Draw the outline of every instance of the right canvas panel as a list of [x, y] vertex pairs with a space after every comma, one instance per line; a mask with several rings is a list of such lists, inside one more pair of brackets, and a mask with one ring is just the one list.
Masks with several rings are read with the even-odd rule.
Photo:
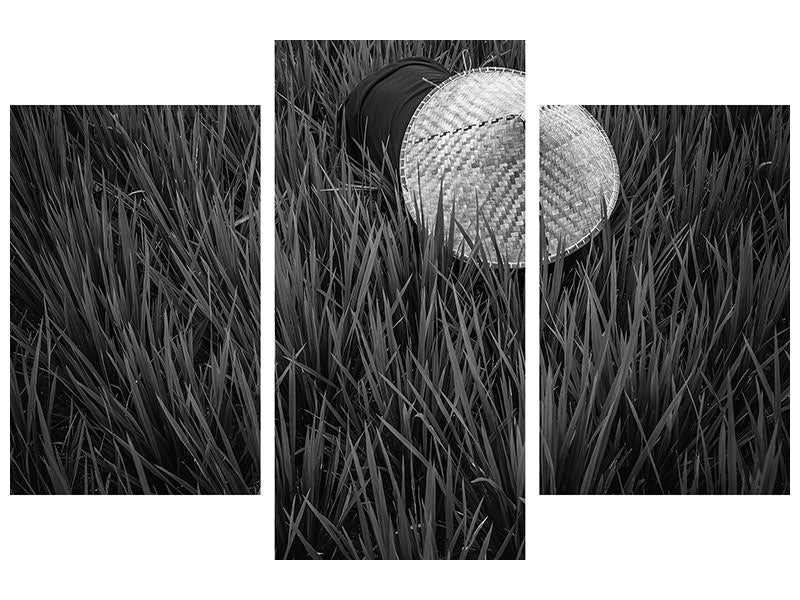
[[542, 494], [789, 494], [789, 106], [560, 106], [540, 105], [540, 399], [541, 415], [540, 490]]

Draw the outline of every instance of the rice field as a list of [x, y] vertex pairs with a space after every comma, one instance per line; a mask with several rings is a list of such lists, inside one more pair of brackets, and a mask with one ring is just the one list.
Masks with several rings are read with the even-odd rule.
[[399, 200], [397, 180], [384, 163], [361, 166], [347, 157], [337, 126], [338, 108], [359, 80], [384, 65], [406, 56], [428, 56], [455, 70], [486, 65], [525, 69], [522, 42], [415, 42], [277, 42], [276, 47], [276, 235], [275, 258], [276, 346], [276, 558], [295, 559], [524, 558], [524, 273], [505, 264], [496, 268], [474, 261], [462, 262], [452, 256], [453, 235], [440, 225], [432, 234], [421, 233]]
[[540, 489], [544, 494], [788, 494], [789, 485], [789, 107], [749, 107], [587, 106], [608, 133], [620, 166], [621, 186], [620, 204], [589, 247], [549, 265], [543, 260], [540, 271], [541, 420]]
[[11, 109], [11, 492], [18, 494], [254, 494], [260, 490], [259, 315], [259, 109], [255, 107], [34, 107], [18, 106]]

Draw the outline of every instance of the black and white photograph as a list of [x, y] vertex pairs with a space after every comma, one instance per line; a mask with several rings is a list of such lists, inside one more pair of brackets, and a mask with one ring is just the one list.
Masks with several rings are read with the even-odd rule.
[[523, 41], [277, 41], [275, 47], [275, 396], [275, 556], [279, 559], [521, 559], [525, 558], [525, 297], [525, 46]]
[[260, 315], [259, 210], [260, 188], [260, 108], [251, 106], [12, 106], [10, 111], [11, 481], [11, 494], [258, 494], [260, 490], [259, 358]]
[[789, 494], [789, 106], [565, 106], [540, 106], [540, 492], [546, 494]]
[[677, 0], [661, 3], [272, 2], [43, 2], [2, 4], [3, 105], [0, 198], [3, 334], [9, 366], [0, 373], [7, 412], [1, 422], [0, 597], [15, 600], [260, 599], [367, 600], [537, 598], [560, 600], [738, 600], [800, 598], [796, 545], [800, 523], [791, 432], [800, 416], [790, 410], [790, 388], [800, 364], [791, 360], [791, 318], [800, 280], [789, 255], [800, 215], [791, 212], [791, 116], [800, 98], [796, 64], [800, 43], [790, 9], [772, 0], [754, 6]]

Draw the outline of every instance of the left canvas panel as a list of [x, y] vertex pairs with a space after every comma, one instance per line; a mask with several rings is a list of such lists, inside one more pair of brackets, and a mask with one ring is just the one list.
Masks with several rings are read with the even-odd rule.
[[253, 494], [260, 493], [259, 302], [260, 110], [252, 106], [13, 106], [10, 117], [11, 229], [10, 273], [11, 321], [11, 493], [18, 494]]

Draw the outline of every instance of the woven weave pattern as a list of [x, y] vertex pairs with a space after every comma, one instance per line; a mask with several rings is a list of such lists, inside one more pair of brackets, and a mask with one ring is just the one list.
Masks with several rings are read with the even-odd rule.
[[[524, 266], [525, 207], [524, 73], [502, 69], [479, 69], [457, 75], [444, 82], [423, 100], [406, 130], [401, 151], [400, 174], [406, 205], [413, 216], [420, 210], [430, 230], [433, 226], [441, 192], [445, 226], [449, 228], [451, 217], [457, 221], [454, 244], [459, 256], [464, 257], [472, 253], [476, 240], [481, 244], [477, 254], [493, 264], [502, 259], [514, 266]], [[491, 240], [490, 230], [496, 239], [500, 257]]]
[[549, 261], [554, 260], [560, 250], [567, 255], [587, 243], [601, 227], [604, 203], [607, 215], [611, 216], [619, 191], [619, 173], [616, 158], [607, 136], [598, 122], [584, 108], [577, 106], [541, 106], [540, 111], [540, 206]]

